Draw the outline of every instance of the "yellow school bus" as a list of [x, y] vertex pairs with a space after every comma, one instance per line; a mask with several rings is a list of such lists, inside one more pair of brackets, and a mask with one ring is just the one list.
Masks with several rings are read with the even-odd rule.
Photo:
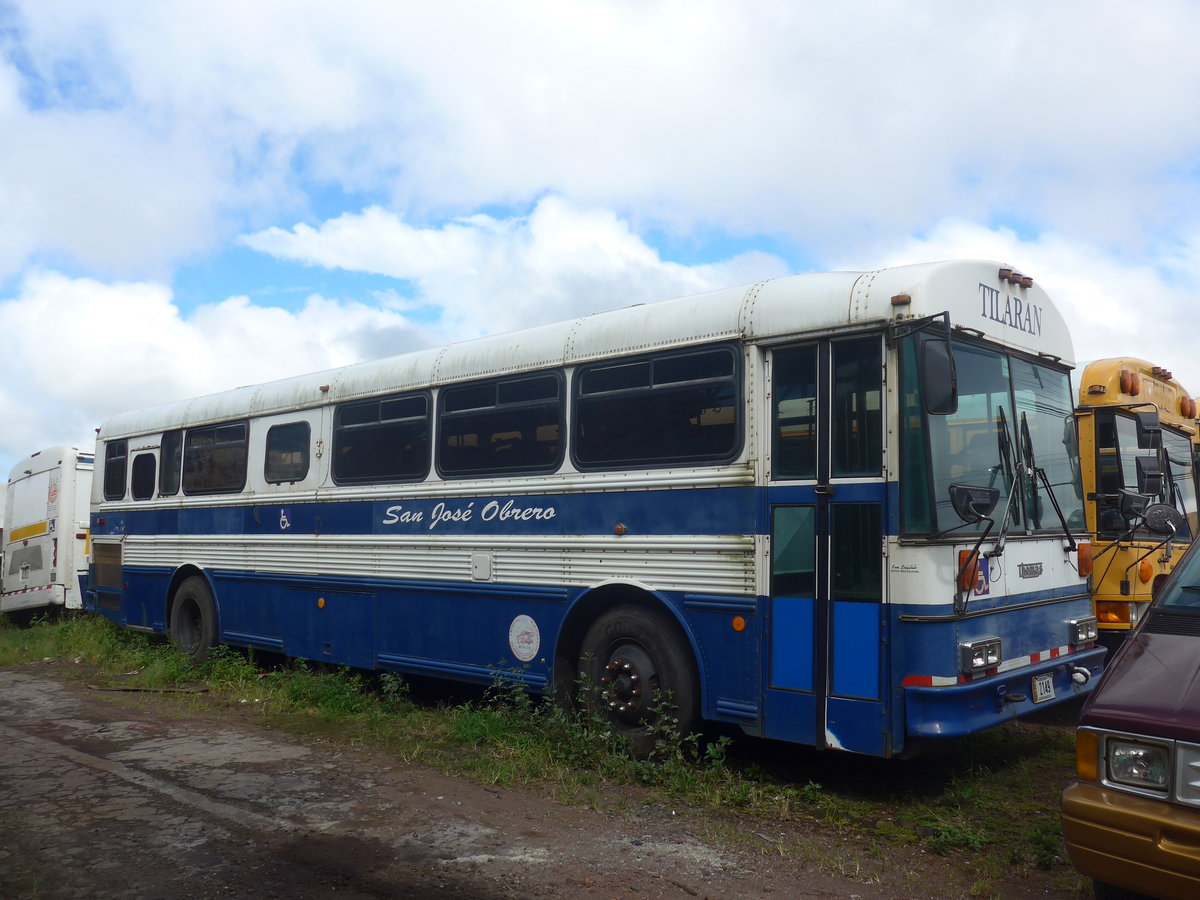
[[1197, 426], [1197, 403], [1167, 369], [1137, 358], [1122, 357], [1094, 361], [1084, 368], [1079, 385], [1079, 402], [1076, 413], [1086, 524], [1091, 537], [1092, 588], [1100, 640], [1111, 649], [1121, 644], [1197, 532], [1197, 501], [1196, 454], [1200, 433]]

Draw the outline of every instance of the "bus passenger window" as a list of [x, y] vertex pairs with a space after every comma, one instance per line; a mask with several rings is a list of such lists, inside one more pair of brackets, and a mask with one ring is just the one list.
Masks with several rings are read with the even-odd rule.
[[333, 430], [333, 448], [332, 471], [334, 481], [340, 484], [357, 483], [379, 483], [420, 480], [428, 472], [430, 445], [429, 399], [426, 393], [378, 398], [340, 405], [336, 411]]
[[121, 500], [125, 496], [127, 461], [127, 440], [109, 441], [105, 448], [103, 493], [106, 500]]
[[440, 396], [440, 428], [438, 469], [445, 476], [490, 475], [547, 472], [557, 469], [562, 459], [561, 424], [563, 418], [561, 376], [555, 373], [469, 384], [445, 389]]
[[245, 483], [247, 467], [247, 424], [240, 422], [189, 429], [185, 439], [182, 480], [185, 493], [198, 494], [233, 492], [241, 490]]
[[156, 462], [153, 453], [141, 453], [134, 457], [131, 469], [131, 492], [133, 500], [145, 500], [150, 499], [154, 496], [156, 469]]
[[700, 352], [674, 353], [642, 361], [602, 364], [579, 369], [575, 409], [574, 452], [577, 465], [587, 467], [687, 464], [728, 460], [737, 454], [741, 435], [736, 358], [727, 347]]
[[160, 496], [173, 496], [179, 492], [181, 482], [182, 460], [182, 430], [173, 430], [162, 434], [159, 454], [160, 464], [158, 492]]
[[268, 483], [294, 482], [301, 481], [308, 475], [309, 461], [310, 427], [307, 422], [296, 422], [272, 426], [268, 431], [266, 439], [266, 456], [264, 466], [264, 477]]

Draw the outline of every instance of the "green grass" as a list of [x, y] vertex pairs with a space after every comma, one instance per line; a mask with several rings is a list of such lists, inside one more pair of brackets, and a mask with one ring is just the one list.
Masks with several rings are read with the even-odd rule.
[[[1011, 724], [943, 745], [939, 750], [910, 761], [882, 760], [761, 741], [673, 735], [670, 709], [659, 710], [665, 738], [660, 749], [647, 760], [631, 759], [601, 717], [528, 695], [511, 672], [502, 672], [483, 695], [471, 700], [415, 702], [402, 676], [332, 669], [298, 661], [267, 668], [248, 653], [218, 647], [199, 668], [161, 639], [116, 629], [100, 617], [80, 616], [18, 629], [0, 621], [0, 666], [51, 660], [75, 664], [91, 682], [155, 690], [185, 685], [204, 686], [205, 694], [168, 695], [174, 702], [237, 705], [278, 724], [385, 749], [406, 762], [428, 765], [492, 785], [533, 785], [561, 800], [591, 807], [603, 806], [606, 787], [618, 786], [624, 803], [671, 803], [709, 811], [713, 824], [736, 817], [741, 832], [768, 836], [779, 822], [800, 833], [812, 827], [874, 845], [881, 859], [890, 847], [913, 847], [959, 861], [978, 878], [973, 897], [997, 896], [994, 884], [1037, 871], [1073, 885], [1083, 883], [1066, 862], [1059, 826], [1059, 794], [1073, 774], [1074, 735], [1068, 730]], [[773, 852], [818, 853], [779, 842]]]

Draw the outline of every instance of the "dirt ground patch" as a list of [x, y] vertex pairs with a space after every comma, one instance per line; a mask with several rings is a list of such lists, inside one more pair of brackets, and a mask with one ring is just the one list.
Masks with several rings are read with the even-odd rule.
[[[648, 803], [627, 789], [603, 789], [587, 807], [557, 803], [542, 790], [486, 787], [329, 737], [267, 728], [236, 708], [168, 703], [159, 695], [90, 691], [68, 668], [34, 663], [0, 671], [0, 896], [25, 898], [126, 897], [189, 900], [250, 895], [297, 898], [818, 898], [969, 897], [977, 878], [970, 866], [908, 846], [885, 848], [824, 828], [742, 821], [736, 816]], [[1079, 882], [1062, 887], [1048, 874], [1000, 887], [1004, 897], [1079, 898]]]

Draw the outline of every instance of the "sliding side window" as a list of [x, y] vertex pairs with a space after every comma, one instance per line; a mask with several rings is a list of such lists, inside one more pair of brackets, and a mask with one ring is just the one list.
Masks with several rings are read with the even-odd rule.
[[247, 468], [248, 424], [243, 421], [188, 429], [184, 440], [182, 483], [185, 494], [227, 493], [240, 491], [245, 484]]
[[430, 449], [430, 407], [428, 395], [422, 394], [392, 396], [342, 404], [336, 409], [333, 433], [333, 479], [340, 484], [401, 482], [421, 480], [428, 472]]
[[557, 372], [537, 376], [492, 380], [444, 389], [440, 395], [440, 428], [439, 471], [443, 476], [508, 475], [552, 472], [559, 467], [563, 454], [561, 435], [563, 422], [562, 377]]
[[126, 490], [126, 484], [128, 444], [126, 440], [108, 441], [105, 447], [104, 474], [103, 491], [105, 500], [120, 500], [124, 498]]
[[574, 441], [575, 463], [582, 468], [682, 465], [731, 461], [740, 450], [742, 405], [739, 401], [739, 356], [733, 346], [721, 346], [700, 351], [678, 352], [580, 366], [576, 379]]

